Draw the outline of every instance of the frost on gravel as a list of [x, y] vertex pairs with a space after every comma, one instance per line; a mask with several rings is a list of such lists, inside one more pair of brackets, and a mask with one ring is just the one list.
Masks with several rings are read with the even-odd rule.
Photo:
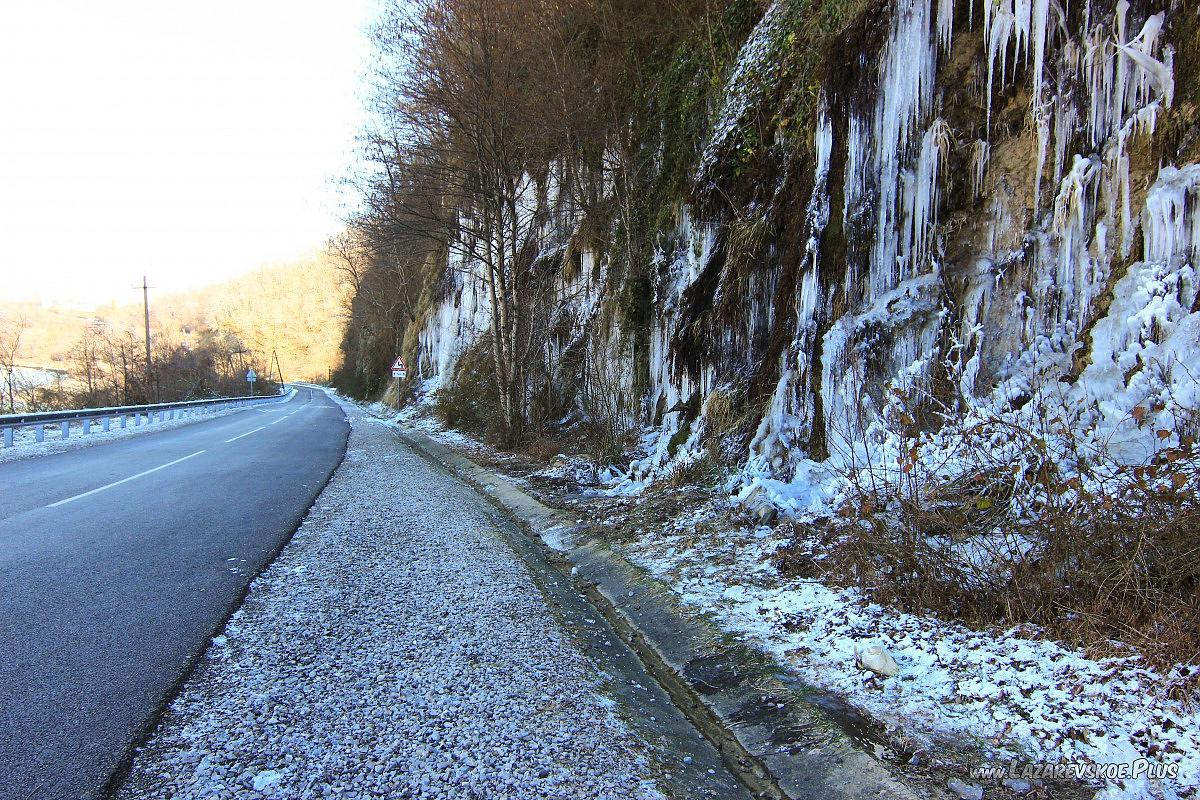
[[398, 446], [389, 431], [350, 411], [354, 423], [346, 459], [289, 545], [261, 578], [167, 713], [154, 737], [135, 759], [120, 798], [285, 797], [400, 798], [657, 798], [644, 747], [605, 704], [599, 675], [558, 625], [526, 570], [489, 521], [485, 503], [465, 487]]

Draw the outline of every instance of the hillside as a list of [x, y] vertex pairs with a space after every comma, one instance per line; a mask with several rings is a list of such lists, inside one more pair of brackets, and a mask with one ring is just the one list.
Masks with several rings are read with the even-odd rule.
[[401, 9], [378, 32], [392, 115], [376, 139], [371, 205], [343, 246], [363, 271], [335, 382], [358, 397], [390, 397], [386, 366], [397, 350], [414, 366], [399, 394], [453, 426], [509, 449], [577, 450], [601, 466], [596, 492], [643, 496], [662, 486], [697, 485], [761, 520], [800, 524], [783, 560], [805, 577], [821, 574], [905, 610], [932, 610], [975, 625], [1036, 623], [1060, 638], [1091, 646], [1119, 638], [1168, 671], [1200, 650], [1197, 551], [1200, 313], [1194, 270], [1200, 253], [1200, 29], [1195, 6], [1175, 0], [1059, 4], [1050, 0], [793, 0], [633, 4], [610, 0], [529, 5], [431, 0], [407, 17]]
[[[151, 331], [154, 365], [151, 390], [146, 389], [143, 307], [139, 304], [110, 305], [87, 311], [52, 308], [26, 302], [0, 305], [3, 343], [19, 333], [18, 347], [12, 358], [14, 364], [55, 370], [65, 378], [58, 386], [43, 385], [31, 380], [13, 386], [13, 406], [35, 407], [88, 406], [142, 401], [146, 398], [177, 399], [214, 393], [243, 393], [248, 389], [243, 379], [247, 367], [254, 366], [266, 383], [281, 376], [286, 380], [324, 380], [337, 361], [337, 335], [347, 299], [341, 271], [330, 258], [316, 256], [303, 261], [265, 267], [243, 276], [194, 291], [151, 296]], [[9, 406], [7, 385], [2, 405]]]

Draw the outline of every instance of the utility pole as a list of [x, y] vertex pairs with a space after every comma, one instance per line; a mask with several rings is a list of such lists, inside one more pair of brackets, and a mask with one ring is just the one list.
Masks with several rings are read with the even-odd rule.
[[148, 298], [148, 282], [144, 274], [142, 287], [144, 304], [144, 321], [146, 369], [145, 373], [147, 397], [147, 402], [151, 400], [152, 391], [157, 399], [157, 393], [152, 385], [153, 379], [150, 325], [150, 320]]
[[287, 389], [283, 379], [281, 365], [280, 365], [276, 349], [272, 348], [272, 355], [274, 362], [274, 370], [275, 370], [280, 384], [282, 388]]

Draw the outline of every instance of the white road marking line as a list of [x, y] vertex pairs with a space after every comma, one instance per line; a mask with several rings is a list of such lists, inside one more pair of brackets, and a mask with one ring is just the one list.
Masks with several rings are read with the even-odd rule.
[[265, 429], [266, 425], [265, 425], [231, 438], [226, 440], [225, 439], [225, 443], [230, 443], [237, 440], [256, 432], [260, 431]]
[[57, 507], [142, 477], [190, 459], [206, 452], [206, 450], [201, 450], [186, 456], [97, 488], [50, 504], [46, 507]]

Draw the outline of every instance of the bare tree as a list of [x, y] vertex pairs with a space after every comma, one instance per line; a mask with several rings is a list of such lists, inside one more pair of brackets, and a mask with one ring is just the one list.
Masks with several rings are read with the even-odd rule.
[[71, 354], [75, 378], [83, 383], [84, 390], [78, 398], [80, 407], [94, 407], [105, 403], [109, 399], [104, 396], [102, 386], [104, 381], [102, 360], [103, 326], [93, 322], [85, 327]]
[[[644, 132], [663, 125], [646, 107], [662, 78], [661, 63], [688, 27], [723, 16], [725, 5], [714, 0], [442, 0], [393, 1], [374, 35], [381, 60], [378, 126], [364, 137], [371, 172], [361, 181], [366, 210], [332, 247], [355, 290], [345, 347], [346, 358], [391, 344], [390, 327], [397, 351], [419, 303], [437, 295], [449, 273], [457, 280], [477, 281], [487, 302], [492, 377], [504, 430], [515, 441], [537, 414], [538, 383], [548, 385], [554, 371], [543, 363], [563, 299], [559, 269], [571, 261], [570, 255], [602, 242], [620, 218], [626, 262], [641, 266], [651, 245], [641, 228], [648, 174], [661, 162], [658, 146]], [[579, 220], [590, 217], [593, 223], [580, 233]]]
[[539, 29], [537, 17], [528, 6], [488, 0], [425, 0], [411, 16], [397, 15], [379, 31], [380, 47], [401, 65], [389, 117], [390, 131], [372, 142], [380, 168], [373, 188], [374, 218], [394, 242], [427, 238], [449, 255], [451, 264], [483, 282], [489, 303], [492, 360], [503, 427], [510, 438], [519, 436], [526, 417], [528, 398], [526, 367], [537, 351], [531, 310], [543, 285], [534, 275], [550, 210], [547, 180], [550, 162], [560, 138], [554, 131], [561, 115], [547, 107], [539, 92], [523, 88], [540, 84], [535, 65], [541, 63], [529, 47], [530, 34]]
[[0, 317], [0, 366], [4, 371], [7, 390], [9, 413], [15, 413], [16, 409], [14, 387], [14, 374], [24, 332], [28, 328], [28, 323], [24, 316], [17, 315]]

